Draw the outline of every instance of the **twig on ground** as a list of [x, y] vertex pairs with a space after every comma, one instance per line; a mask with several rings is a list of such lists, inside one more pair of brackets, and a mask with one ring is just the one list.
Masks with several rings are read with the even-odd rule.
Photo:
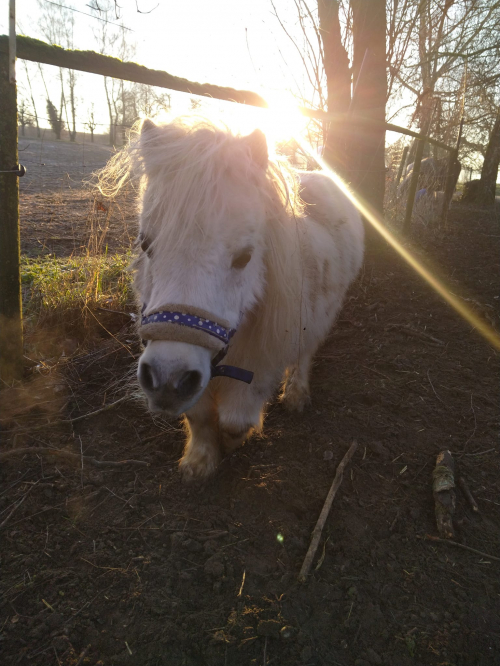
[[476, 432], [477, 426], [477, 422], [476, 415], [473, 403], [473, 396], [472, 392], [470, 397], [471, 411], [472, 411], [474, 418], [474, 427], [472, 433], [464, 445], [461, 453], [464, 454], [467, 446], [474, 436]]
[[299, 581], [304, 583], [308, 575], [319, 544], [323, 528], [330, 511], [336, 493], [342, 482], [344, 470], [352, 458], [358, 446], [357, 442], [353, 441], [347, 452], [337, 467], [336, 473], [325, 502], [317, 522], [312, 534], [311, 542], [299, 574]]
[[430, 541], [452, 545], [465, 550], [469, 551], [486, 558], [497, 561], [500, 561], [500, 557], [493, 556], [489, 554], [484, 552], [454, 541], [448, 539], [444, 539], [430, 535], [426, 535], [425, 538]]
[[91, 644], [89, 644], [81, 653], [79, 657], [77, 662], [76, 662], [75, 666], [80, 666], [87, 655], [91, 646]]
[[[28, 434], [47, 428], [56, 427], [63, 425], [73, 424], [80, 421], [97, 415], [114, 408], [129, 398], [130, 396], [126, 395], [111, 403], [95, 411], [76, 417], [72, 419], [68, 419], [36, 425], [36, 426], [26, 428], [25, 432]], [[6, 431], [6, 433], [21, 432], [17, 430], [12, 430], [10, 431]]]
[[11, 517], [15, 512], [19, 508], [31, 491], [38, 483], [38, 481], [31, 486], [23, 496], [20, 501], [16, 502], [14, 506], [10, 512], [6, 517], [0, 524], [0, 528], [3, 528], [7, 523]]
[[445, 403], [437, 393], [434, 387], [430, 377], [430, 372], [428, 368], [427, 373], [428, 380], [433, 391], [436, 397], [441, 403], [447, 407], [446, 403]]
[[83, 445], [81, 436], [79, 436], [80, 444], [81, 467], [80, 473], [81, 481], [81, 486], [83, 489], [83, 476], [84, 464]]
[[496, 452], [498, 448], [494, 447], [483, 451], [474, 452], [472, 453], [452, 452], [453, 455], [460, 456], [464, 456], [471, 457], [485, 455], [492, 452]]
[[460, 476], [458, 479], [458, 484], [463, 492], [473, 511], [479, 514], [479, 509], [478, 505], [469, 488], [464, 478]]
[[[76, 461], [82, 461], [82, 455], [58, 449], [54, 449], [45, 447], [28, 447], [14, 449], [0, 453], [0, 461], [16, 455], [35, 454], [52, 455], [64, 457]], [[145, 461], [132, 460], [114, 461], [100, 461], [88, 456], [83, 456], [83, 460], [87, 463], [95, 467], [104, 468], [112, 468], [123, 467], [127, 465], [135, 465], [149, 467], [149, 463]]]
[[246, 571], [245, 569], [243, 573], [241, 585], [239, 591], [237, 595], [237, 597], [241, 597], [243, 591], [246, 575]]
[[444, 346], [444, 342], [427, 333], [413, 329], [408, 326], [396, 324], [389, 324], [385, 329], [386, 331], [391, 330], [397, 330], [410, 336], [418, 338], [424, 341], [431, 342], [440, 346]]
[[370, 371], [390, 381], [391, 381], [390, 377], [382, 373], [374, 368], [367, 366], [362, 365], [359, 367], [361, 367]]

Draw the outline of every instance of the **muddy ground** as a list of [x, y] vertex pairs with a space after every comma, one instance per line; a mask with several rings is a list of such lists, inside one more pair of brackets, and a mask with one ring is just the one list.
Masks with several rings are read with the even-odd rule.
[[[131, 376], [139, 348], [126, 315], [105, 321], [113, 338], [104, 336], [89, 349], [78, 348], [77, 332], [69, 332], [64, 356], [51, 362], [51, 370], [34, 368], [24, 388], [4, 392], [3, 451], [30, 447], [32, 451], [2, 460], [0, 514], [2, 568], [1, 637], [4, 664], [50, 665], [219, 666], [261, 665], [404, 666], [493, 666], [500, 663], [500, 562], [481, 554], [425, 539], [436, 534], [431, 476], [437, 452], [449, 447], [481, 510], [476, 514], [457, 491], [456, 541], [492, 556], [500, 557], [500, 521], [498, 355], [391, 251], [368, 255], [361, 276], [350, 292], [337, 325], [316, 359], [312, 380], [312, 406], [301, 415], [288, 415], [278, 403], [270, 404], [263, 433], [223, 462], [218, 474], [206, 484], [184, 485], [177, 470], [184, 436], [179, 423], [153, 420], [134, 397]], [[454, 205], [448, 234], [417, 230], [418, 253], [449, 278], [451, 290], [498, 327], [500, 223], [498, 213]], [[360, 445], [331, 509], [311, 575], [305, 585], [296, 579], [336, 467], [354, 438]], [[87, 414], [124, 397], [117, 407], [82, 420], [34, 430], [33, 426]], [[73, 458], [36, 452], [49, 447], [75, 454]], [[99, 466], [100, 461], [136, 461], [120, 467]]]

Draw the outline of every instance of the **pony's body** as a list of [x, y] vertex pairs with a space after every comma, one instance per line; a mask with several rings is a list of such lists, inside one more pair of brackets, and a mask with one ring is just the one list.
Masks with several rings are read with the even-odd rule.
[[221, 377], [210, 380], [210, 363], [215, 351], [173, 336], [152, 335], [139, 364], [139, 378], [153, 410], [176, 414], [184, 411], [189, 434], [181, 466], [186, 476], [206, 476], [215, 469], [222, 456], [240, 446], [252, 430], [261, 428], [264, 407], [284, 378], [281, 400], [290, 408], [301, 410], [309, 399], [309, 374], [313, 355], [328, 333], [341, 306], [348, 287], [358, 273], [363, 258], [363, 228], [359, 213], [329, 177], [316, 172], [287, 174], [268, 161], [264, 136], [257, 132], [247, 137], [235, 137], [210, 125], [190, 127], [179, 123], [163, 127], [146, 126], [136, 146], [144, 179], [142, 194], [141, 229], [144, 250], [136, 263], [136, 287], [147, 312], [155, 312], [166, 303], [182, 304], [184, 309], [202, 310], [237, 329], [227, 353], [227, 363], [254, 372], [251, 385]]

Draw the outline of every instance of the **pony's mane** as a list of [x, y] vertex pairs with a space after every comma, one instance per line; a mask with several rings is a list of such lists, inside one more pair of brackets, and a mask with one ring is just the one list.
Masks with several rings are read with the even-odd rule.
[[[222, 192], [230, 169], [232, 178], [257, 187], [265, 203], [267, 223], [266, 228], [267, 253], [266, 257], [267, 279], [265, 302], [261, 305], [266, 311], [267, 326], [260, 332], [261, 344], [272, 355], [283, 350], [283, 331], [293, 331], [299, 324], [295, 321], [300, 310], [295, 299], [300, 296], [302, 267], [300, 262], [290, 271], [290, 259], [300, 245], [298, 223], [304, 212], [304, 205], [300, 197], [298, 177], [285, 159], [270, 159], [266, 170], [254, 162], [248, 145], [227, 128], [204, 119], [186, 117], [141, 131], [141, 123], [137, 123], [131, 132], [128, 144], [110, 160], [105, 168], [97, 174], [97, 186], [102, 196], [114, 199], [129, 183], [136, 187], [144, 221], [148, 224], [155, 220], [182, 220], [182, 224], [162, 224], [154, 242], [171, 251], [176, 247], [184, 245], [193, 234], [204, 233], [203, 219], [213, 219], [220, 213], [223, 200]], [[149, 180], [148, 197], [143, 201], [144, 186]], [[134, 266], [140, 271], [140, 261]]]
[[[189, 235], [193, 230], [193, 225], [200, 227], [199, 211], [203, 211], [204, 217], [209, 218], [221, 204], [221, 193], [230, 168], [232, 177], [246, 183], [251, 182], [257, 183], [263, 190], [270, 216], [274, 217], [277, 213], [277, 207], [290, 216], [302, 214], [302, 203], [299, 195], [297, 178], [285, 159], [270, 159], [264, 181], [261, 169], [252, 159], [248, 145], [226, 127], [205, 119], [187, 116], [141, 132], [142, 122], [138, 121], [130, 132], [128, 144], [110, 159], [108, 163], [97, 175], [97, 188], [104, 197], [114, 199], [130, 183], [140, 194], [147, 179], [159, 181], [159, 188], [149, 188], [148, 209], [143, 211], [145, 215], [166, 220], [175, 220], [182, 216], [182, 233]], [[183, 240], [176, 228], [176, 238], [180, 244]]]

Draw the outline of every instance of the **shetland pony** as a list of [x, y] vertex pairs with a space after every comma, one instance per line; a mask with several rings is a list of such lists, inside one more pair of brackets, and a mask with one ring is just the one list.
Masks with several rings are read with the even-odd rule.
[[[138, 363], [138, 379], [151, 409], [174, 417], [184, 414], [188, 436], [180, 466], [186, 478], [203, 478], [214, 472], [223, 455], [240, 447], [251, 432], [262, 427], [264, 405], [282, 383], [281, 400], [287, 408], [301, 411], [309, 401], [309, 376], [313, 355], [330, 331], [348, 288], [360, 269], [363, 257], [363, 227], [360, 215], [341, 190], [325, 175], [318, 172], [293, 172], [286, 164], [270, 161], [265, 137], [258, 129], [248, 136], [238, 136], [207, 121], [181, 119], [160, 127], [145, 119], [138, 134], [123, 151], [114, 157], [101, 175], [101, 191], [115, 195], [130, 176], [139, 178], [140, 251], [134, 265], [135, 286], [143, 312], [139, 334], [147, 343]], [[217, 365], [225, 353], [230, 366]]]

